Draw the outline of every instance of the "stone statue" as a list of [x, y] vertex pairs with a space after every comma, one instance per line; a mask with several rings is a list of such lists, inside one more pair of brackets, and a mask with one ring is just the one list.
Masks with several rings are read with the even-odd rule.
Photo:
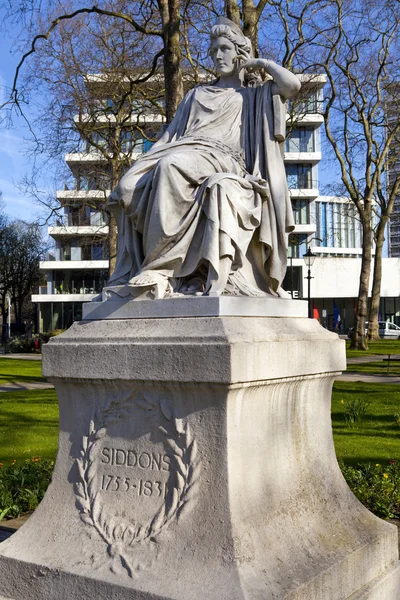
[[[286, 115], [285, 100], [294, 96], [301, 89], [298, 77], [270, 60], [252, 58], [251, 42], [232, 21], [221, 17], [212, 29], [210, 50], [217, 75], [216, 82], [196, 86], [186, 95], [179, 107], [175, 117], [162, 136], [127, 172], [110, 195], [109, 207], [116, 219], [118, 230], [118, 248], [116, 269], [107, 287], [114, 286], [120, 295], [131, 295], [137, 299], [185, 294], [262, 296], [267, 294], [285, 296], [281, 286], [286, 270], [287, 238], [294, 225], [283, 160]], [[257, 73], [262, 69], [271, 77], [264, 82]]]

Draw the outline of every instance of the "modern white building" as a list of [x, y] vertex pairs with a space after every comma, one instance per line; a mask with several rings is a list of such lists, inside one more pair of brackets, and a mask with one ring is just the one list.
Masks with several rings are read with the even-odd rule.
[[129, 85], [129, 81], [120, 83], [99, 75], [88, 75], [86, 84], [95, 99], [87, 112], [83, 112], [74, 118], [77, 129], [83, 125], [88, 133], [77, 145], [76, 150], [65, 155], [65, 161], [70, 173], [70, 184], [63, 190], [57, 191], [57, 199], [63, 208], [63, 217], [58, 219], [47, 231], [54, 240], [54, 249], [40, 265], [47, 279], [47, 286], [40, 289], [38, 294], [32, 295], [32, 301], [38, 304], [38, 331], [49, 331], [70, 326], [74, 320], [82, 319], [82, 303], [91, 301], [99, 294], [109, 278], [108, 242], [109, 226], [105, 208], [110, 189], [110, 164], [102, 149], [108, 151], [107, 141], [119, 127], [119, 149], [122, 160], [129, 165], [152, 146], [139, 132], [145, 128], [156, 131], [162, 126], [163, 118], [144, 103], [127, 107], [122, 104], [116, 108], [112, 98], [116, 96], [123, 85]]
[[[353, 325], [361, 260], [361, 228], [350, 201], [345, 198], [320, 196], [318, 185], [318, 165], [321, 160], [321, 138], [323, 90], [326, 80], [324, 76], [313, 76], [309, 92], [292, 108], [297, 115], [285, 144], [285, 162], [296, 227], [290, 239], [288, 270], [283, 286], [295, 298], [307, 298], [306, 268], [303, 257], [309, 247], [317, 256], [312, 272], [311, 295], [313, 306], [323, 325], [330, 328], [334, 328], [334, 314], [339, 312], [343, 330]], [[91, 301], [101, 290], [108, 278], [107, 238], [108, 234], [107, 217], [103, 209], [109, 190], [105, 180], [94, 175], [104, 165], [104, 157], [86, 142], [78, 152], [66, 155], [65, 160], [74, 178], [74, 189], [57, 192], [57, 196], [64, 208], [64, 218], [48, 229], [55, 242], [55, 249], [41, 265], [47, 276], [47, 288], [42, 288], [39, 294], [32, 297], [32, 301], [38, 303], [39, 329], [43, 331], [67, 327], [75, 320], [81, 319], [83, 302]], [[400, 305], [398, 298], [400, 290], [399, 262], [385, 260], [382, 289], [382, 319], [389, 319], [400, 324]], [[148, 143], [127, 129], [125, 150], [129, 152], [131, 162], [150, 148]], [[142, 118], [155, 127], [162, 123], [161, 116], [147, 113]], [[310, 80], [304, 78], [304, 89], [309, 86]], [[138, 121], [132, 112], [132, 121]]]

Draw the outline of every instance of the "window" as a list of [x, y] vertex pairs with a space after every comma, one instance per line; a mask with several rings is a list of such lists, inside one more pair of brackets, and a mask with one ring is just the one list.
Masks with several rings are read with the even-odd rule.
[[63, 261], [67, 261], [71, 260], [71, 242], [64, 242], [61, 247], [61, 260]]
[[296, 115], [311, 114], [321, 112], [322, 101], [318, 98], [318, 92], [314, 93], [310, 93], [307, 97], [302, 97], [298, 98], [294, 101], [288, 101], [289, 111], [293, 111]]
[[305, 253], [307, 249], [307, 234], [295, 234], [290, 236], [289, 235], [288, 258], [301, 258]]
[[92, 210], [90, 213], [90, 225], [100, 227], [108, 224], [108, 220], [107, 215], [105, 211], [97, 210]]
[[133, 138], [132, 131], [128, 130], [123, 130], [121, 133], [120, 142], [121, 140], [121, 151], [124, 152], [131, 152], [133, 147]]
[[312, 189], [312, 178], [311, 180], [312, 170], [311, 165], [301, 164], [286, 164], [287, 182], [289, 189]]
[[107, 149], [108, 144], [107, 137], [107, 132], [103, 131], [104, 132], [93, 131], [87, 139], [82, 140], [82, 151], [88, 153], [97, 153], [101, 152], [101, 148]]
[[314, 152], [314, 137], [312, 129], [303, 127], [299, 127], [292, 130], [289, 136], [286, 140], [285, 144], [285, 148], [286, 152]]
[[308, 201], [299, 201], [297, 200], [292, 202], [295, 224], [309, 224], [309, 205]]

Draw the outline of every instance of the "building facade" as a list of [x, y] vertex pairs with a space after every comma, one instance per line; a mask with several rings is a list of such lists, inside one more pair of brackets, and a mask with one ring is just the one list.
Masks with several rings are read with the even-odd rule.
[[[152, 145], [151, 139], [157, 135], [163, 124], [163, 118], [154, 112], [153, 105], [145, 101], [118, 104], [120, 97], [129, 97], [127, 90], [128, 82], [116, 83], [98, 75], [89, 75], [86, 83], [95, 98], [87, 112], [75, 116], [76, 128], [83, 133], [74, 152], [66, 154], [65, 161], [70, 173], [69, 181], [64, 190], [57, 191], [57, 200], [64, 213], [47, 231], [54, 241], [54, 248], [40, 265], [47, 279], [47, 286], [40, 288], [39, 293], [32, 296], [32, 301], [38, 304], [38, 330], [42, 332], [68, 328], [74, 320], [82, 319], [82, 304], [93, 300], [102, 290], [109, 278], [109, 253], [108, 249], [109, 225], [106, 204], [110, 191], [113, 169], [116, 163], [121, 173]], [[115, 161], [116, 147], [118, 155]]]
[[[317, 257], [313, 270], [311, 285], [311, 296], [316, 315], [324, 326], [333, 329], [336, 324], [334, 315], [339, 313], [342, 330], [353, 325], [361, 259], [361, 228], [350, 201], [345, 198], [321, 196], [318, 186], [318, 165], [322, 158], [321, 147], [322, 105], [325, 76], [314, 76], [311, 81], [304, 77], [302, 98], [292, 106], [288, 120], [290, 131], [285, 143], [285, 162], [288, 184], [294, 212], [295, 228], [289, 239], [288, 268], [283, 287], [295, 298], [307, 298], [306, 269], [303, 258], [309, 246]], [[97, 148], [85, 139], [78, 152], [66, 154], [65, 160], [73, 177], [73, 188], [57, 192], [57, 197], [64, 209], [64, 216], [49, 228], [49, 235], [55, 240], [55, 248], [41, 265], [46, 274], [48, 285], [31, 299], [38, 304], [39, 331], [47, 331], [70, 326], [74, 320], [81, 320], [83, 302], [90, 302], [100, 293], [108, 278], [108, 225], [105, 202], [110, 190], [103, 156], [98, 150], [99, 139], [95, 137]], [[162, 125], [162, 117], [143, 110], [136, 114], [133, 109], [131, 122], [136, 126], [130, 131], [125, 120], [125, 131], [121, 149], [128, 154], [130, 164], [149, 148], [151, 143], [137, 133], [138, 118], [141, 127], [148, 126], [154, 130]], [[400, 307], [395, 297], [399, 296], [400, 282], [392, 271], [398, 268], [397, 262], [384, 261], [384, 279], [387, 283], [382, 286], [382, 318], [400, 322]]]

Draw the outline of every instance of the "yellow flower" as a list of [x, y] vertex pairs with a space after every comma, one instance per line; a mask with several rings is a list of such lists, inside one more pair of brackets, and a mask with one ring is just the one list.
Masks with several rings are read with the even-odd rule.
[[388, 474], [386, 473], [384, 473], [383, 476], [386, 480], [388, 478]]
[[340, 404], [344, 404], [344, 400], [342, 398], [340, 402], [342, 403]]
[[378, 464], [377, 462], [375, 466], [380, 466], [379, 462]]
[[11, 462], [12, 466], [13, 465], [16, 463], [16, 459], [12, 459]]

